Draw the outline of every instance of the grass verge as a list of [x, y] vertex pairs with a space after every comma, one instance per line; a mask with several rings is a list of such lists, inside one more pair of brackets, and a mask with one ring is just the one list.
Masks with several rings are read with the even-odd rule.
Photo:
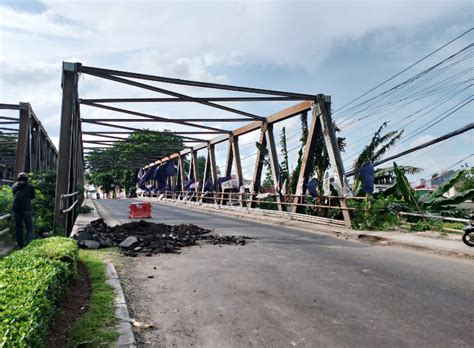
[[114, 301], [115, 295], [113, 288], [106, 283], [106, 278], [105, 267], [103, 260], [108, 254], [107, 252], [91, 250], [79, 250], [79, 258], [85, 265], [89, 275], [91, 283], [91, 295], [89, 309], [74, 325], [70, 334], [69, 345], [72, 347], [93, 347], [102, 346], [100, 347], [114, 346], [118, 336], [115, 327], [116, 322]]

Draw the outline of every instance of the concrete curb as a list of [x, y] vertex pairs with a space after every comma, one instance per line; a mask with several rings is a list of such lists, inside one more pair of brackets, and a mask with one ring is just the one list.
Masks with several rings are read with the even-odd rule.
[[[119, 335], [117, 343], [117, 347], [123, 348], [136, 347], [128, 310], [125, 298], [116, 269], [111, 261], [105, 260], [106, 283], [112, 286], [116, 294], [115, 301], [115, 315], [119, 322], [118, 323], [116, 329]], [[93, 205], [94, 209], [91, 213], [85, 214], [79, 214], [76, 220], [71, 233], [71, 237], [79, 232], [83, 228], [85, 227], [93, 220], [103, 217], [103, 213], [101, 213], [101, 207], [92, 200], [88, 200], [87, 202], [89, 206]]]
[[132, 326], [130, 322], [130, 318], [125, 298], [121, 284], [118, 275], [114, 266], [111, 261], [105, 261], [106, 277], [107, 278], [106, 282], [113, 287], [116, 294], [115, 301], [115, 315], [118, 320], [117, 329], [119, 336], [117, 343], [117, 347], [121, 348], [136, 347], [134, 334], [133, 333]]
[[148, 201], [171, 206], [178, 206], [185, 209], [204, 211], [213, 214], [224, 216], [230, 216], [244, 220], [257, 222], [269, 225], [284, 226], [292, 229], [299, 230], [316, 234], [322, 234], [348, 238], [354, 240], [389, 246], [397, 246], [434, 254], [465, 259], [470, 260], [474, 260], [474, 255], [469, 253], [465, 253], [455, 250], [444, 249], [426, 245], [422, 245], [394, 239], [384, 236], [379, 236], [373, 232], [367, 232], [351, 230], [343, 227], [333, 226], [318, 225], [301, 221], [264, 216], [255, 215], [250, 218], [242, 212], [225, 209], [218, 209], [205, 206], [194, 205], [190, 205], [168, 201], [161, 201], [151, 198], [139, 198], [136, 200]]

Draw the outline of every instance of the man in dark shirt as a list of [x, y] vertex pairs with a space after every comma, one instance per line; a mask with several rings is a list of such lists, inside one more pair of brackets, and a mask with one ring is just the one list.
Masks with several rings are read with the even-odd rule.
[[[19, 248], [23, 248], [27, 244], [34, 238], [33, 229], [33, 223], [31, 199], [35, 199], [35, 191], [33, 186], [28, 183], [28, 175], [22, 171], [18, 176], [17, 182], [13, 185], [12, 190], [14, 197], [13, 206], [13, 210], [15, 218], [16, 228], [16, 235]], [[25, 224], [26, 230], [26, 242], [25, 240], [23, 230], [23, 223]]]

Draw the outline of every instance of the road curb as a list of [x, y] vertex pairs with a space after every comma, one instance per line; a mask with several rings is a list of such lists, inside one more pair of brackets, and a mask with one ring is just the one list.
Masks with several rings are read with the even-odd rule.
[[282, 226], [315, 234], [321, 234], [328, 235], [339, 238], [341, 237], [355, 241], [364, 242], [385, 246], [397, 246], [434, 254], [439, 255], [453, 257], [470, 260], [474, 260], [474, 255], [453, 250], [442, 249], [434, 247], [419, 245], [393, 239], [360, 232], [342, 227], [334, 226], [329, 227], [324, 225], [317, 225], [301, 221], [264, 216], [253, 216], [250, 218], [241, 212], [224, 209], [217, 209], [204, 206], [194, 205], [190, 206], [185, 204], [168, 201], [159, 201], [155, 199], [145, 198], [138, 198], [138, 200], [149, 201], [170, 206], [178, 206], [185, 209], [194, 210], [199, 210], [218, 215], [225, 216], [230, 216], [248, 221], [252, 221], [275, 226]]
[[123, 290], [117, 273], [115, 267], [110, 260], [105, 261], [106, 279], [107, 284], [112, 286], [116, 294], [115, 301], [115, 313], [118, 323], [116, 327], [119, 334], [119, 337], [117, 343], [117, 347], [121, 348], [136, 347], [135, 339], [130, 321], [130, 318]]

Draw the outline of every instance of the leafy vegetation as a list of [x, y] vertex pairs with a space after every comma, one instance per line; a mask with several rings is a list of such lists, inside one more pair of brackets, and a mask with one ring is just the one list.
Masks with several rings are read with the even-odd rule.
[[1, 347], [35, 347], [44, 346], [44, 341], [48, 331], [48, 327], [57, 310], [55, 305], [59, 298], [65, 293], [68, 283], [75, 274], [78, 255], [77, 243], [72, 239], [61, 237], [52, 237], [47, 239], [35, 240], [26, 247], [9, 255], [0, 261], [0, 332], [2, 336]]
[[79, 260], [84, 263], [88, 272], [91, 283], [92, 291], [88, 311], [73, 325], [68, 344], [72, 347], [87, 347], [112, 346], [117, 337], [114, 325], [116, 321], [114, 309], [114, 301], [115, 295], [112, 287], [106, 283], [106, 277], [104, 264], [102, 258], [104, 252], [89, 250], [79, 250]]
[[[12, 212], [13, 197], [11, 191], [11, 189], [6, 185], [2, 186], [4, 187], [0, 187], [0, 215], [8, 214]], [[12, 220], [5, 219], [5, 220], [0, 221], [0, 230], [2, 230], [8, 227], [12, 228], [13, 226]]]
[[372, 230], [388, 230], [400, 224], [398, 217], [398, 213], [402, 210], [405, 205], [403, 201], [393, 196], [385, 197], [376, 197], [372, 196], [365, 200], [348, 200], [348, 206], [355, 209], [352, 215], [352, 224], [355, 229]]
[[54, 230], [54, 213], [55, 195], [56, 175], [56, 171], [45, 171], [29, 175], [30, 181], [35, 188], [36, 198], [32, 202], [34, 215], [34, 228], [36, 234], [40, 234]]
[[[35, 188], [35, 193], [36, 197], [32, 201], [34, 225], [34, 230], [36, 234], [40, 234], [54, 230], [53, 220], [54, 222], [54, 201], [55, 193], [56, 173], [52, 170], [28, 175], [31, 183]], [[0, 189], [0, 215], [12, 212], [13, 198], [12, 190], [9, 186], [5, 185]], [[15, 228], [13, 218], [8, 221], [0, 221], [0, 230], [6, 227], [10, 227], [11, 232], [13, 235]]]
[[372, 138], [370, 143], [366, 146], [356, 160], [354, 164], [354, 169], [356, 174], [354, 178], [353, 191], [356, 192], [359, 190], [361, 183], [359, 176], [360, 169], [365, 165], [369, 163], [373, 163], [381, 159], [386, 152], [393, 147], [403, 134], [403, 130], [397, 131], [392, 131], [382, 135], [383, 129], [388, 125], [385, 121], [374, 134]]
[[462, 231], [464, 229], [465, 225], [465, 224], [460, 222], [456, 222], [444, 221], [443, 224], [443, 228], [446, 228], [458, 230]]
[[410, 227], [410, 230], [415, 232], [428, 231], [442, 231], [443, 229], [443, 223], [441, 220], [437, 220], [431, 219], [432, 220], [426, 219], [422, 219], [420, 220]]
[[[279, 165], [282, 184], [286, 181], [286, 192], [296, 194], [297, 183], [302, 163], [303, 152], [308, 136], [308, 118], [306, 114], [301, 114], [300, 119], [302, 134], [300, 139], [301, 145], [298, 154], [297, 163], [295, 169], [291, 172], [288, 162], [288, 154], [286, 134], [286, 130], [283, 126], [280, 136], [280, 148], [282, 161]], [[320, 123], [318, 123], [315, 138], [315, 148], [322, 150], [320, 151], [315, 151], [312, 168], [310, 168], [309, 176], [315, 175], [318, 179], [318, 191], [323, 192], [323, 179], [325, 174], [331, 165], [328, 153], [326, 147], [324, 137]], [[266, 175], [262, 183], [263, 187], [273, 186], [273, 181], [270, 163], [268, 159], [268, 151], [266, 147], [256, 142], [257, 149], [261, 154], [262, 161], [266, 168]], [[339, 137], [337, 138], [339, 150], [344, 151], [346, 145], [345, 138]], [[339, 134], [340, 130], [335, 123], [333, 125], [336, 132]]]

